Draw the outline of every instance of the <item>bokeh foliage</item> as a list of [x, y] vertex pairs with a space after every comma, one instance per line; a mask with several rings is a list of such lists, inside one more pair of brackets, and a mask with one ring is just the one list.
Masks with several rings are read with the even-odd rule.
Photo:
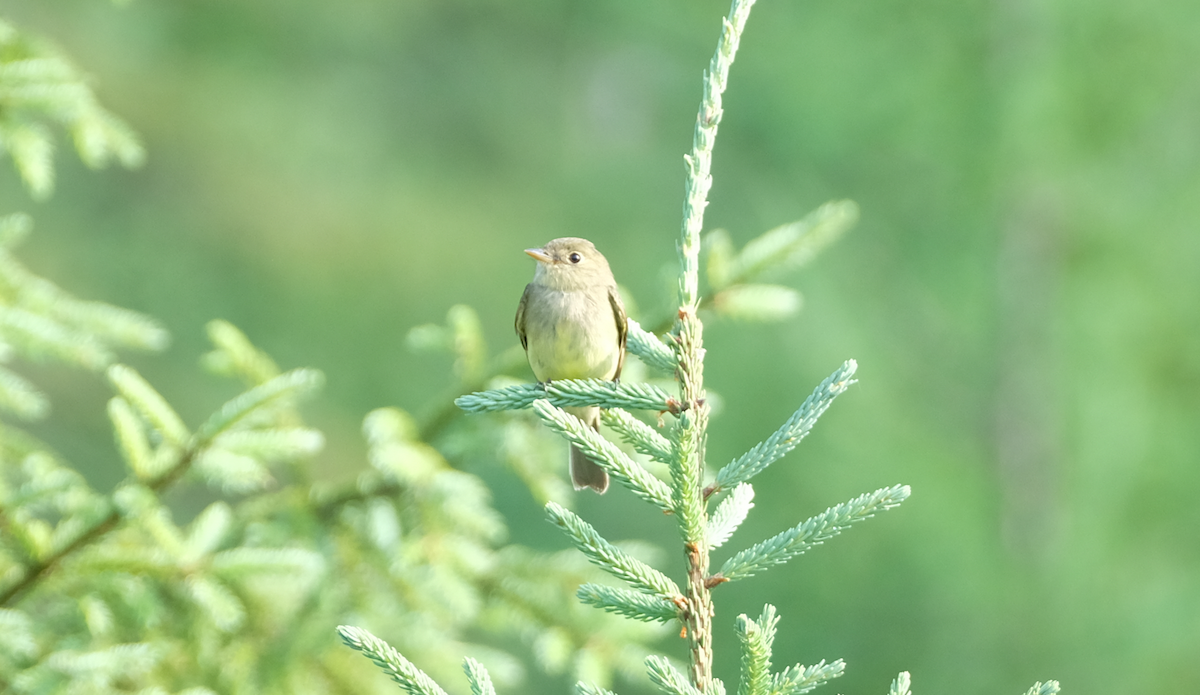
[[[732, 613], [756, 614], [768, 594], [791, 623], [775, 640], [775, 653], [791, 662], [837, 652], [854, 665], [840, 686], [858, 692], [909, 667], [929, 690], [1019, 691], [1029, 673], [1053, 673], [1070, 690], [1174, 693], [1200, 688], [1196, 544], [1200, 395], [1200, 164], [1197, 5], [1188, 1], [801, 3], [761, 2], [728, 96], [709, 220], [739, 243], [833, 198], [854, 198], [864, 211], [858, 230], [786, 284], [805, 291], [802, 318], [769, 328], [713, 324], [708, 381], [726, 400], [709, 445], [712, 459], [731, 458], [759, 440], [845, 355], [859, 359], [862, 388], [831, 413], [758, 498], [760, 509], [821, 508], [884, 478], [909, 481], [920, 494], [902, 515], [789, 569], [731, 589]], [[666, 292], [659, 273], [678, 223], [681, 153], [687, 149], [699, 75], [724, 3], [410, 2], [179, 3], [11, 0], [7, 18], [61, 44], [92, 75], [102, 101], [141, 134], [150, 158], [141, 171], [94, 174], [60, 151], [56, 197], [33, 209], [40, 230], [21, 248], [23, 261], [75, 293], [138, 309], [164, 321], [176, 343], [162, 359], [127, 358], [196, 423], [229, 395], [193, 367], [207, 347], [201, 326], [216, 315], [240, 325], [282, 363], [319, 365], [329, 384], [309, 415], [329, 436], [317, 475], [347, 481], [366, 465], [358, 424], [372, 408], [396, 404], [416, 412], [448, 383], [449, 360], [411, 356], [403, 342], [410, 326], [440, 321], [452, 304], [472, 304], [490, 345], [509, 347], [513, 306], [530, 271], [518, 250], [569, 231], [595, 240], [649, 316]], [[54, 421], [31, 426], [105, 490], [116, 484], [122, 467], [102, 413], [108, 392], [44, 370], [30, 377], [50, 395]], [[461, 461], [492, 484], [514, 540], [557, 548], [524, 488], [479, 455]], [[610, 537], [637, 536], [643, 523], [627, 500], [582, 501], [589, 518], [608, 517]], [[0, 166], [0, 210], [28, 209], [22, 182]], [[750, 519], [745, 531], [764, 534], [784, 523]], [[179, 499], [194, 514], [207, 500]]]

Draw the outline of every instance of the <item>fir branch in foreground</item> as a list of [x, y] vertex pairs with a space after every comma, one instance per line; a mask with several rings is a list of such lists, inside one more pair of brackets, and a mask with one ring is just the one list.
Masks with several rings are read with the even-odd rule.
[[745, 615], [739, 615], [735, 623], [735, 632], [742, 645], [741, 674], [738, 691], [738, 695], [765, 695], [770, 681], [770, 665], [772, 645], [778, 620], [774, 607], [769, 604], [764, 607], [763, 613], [758, 620], [752, 620]]
[[754, 490], [749, 483], [739, 483], [721, 503], [708, 519], [708, 539], [709, 547], [713, 549], [721, 547], [732, 535], [745, 519], [753, 505]]
[[677, 365], [675, 355], [671, 348], [653, 334], [643, 329], [637, 321], [631, 318], [627, 322], [627, 350], [636, 355], [648, 366], [669, 373], [673, 373]]
[[585, 453], [589, 458], [604, 468], [611, 475], [641, 498], [657, 506], [664, 511], [673, 511], [671, 491], [668, 486], [598, 433], [585, 424], [577, 417], [542, 400], [534, 401], [533, 409], [546, 425], [563, 436]]
[[844, 674], [846, 664], [840, 659], [827, 663], [823, 660], [811, 666], [794, 665], [772, 676], [770, 692], [782, 695], [799, 695], [806, 693], [827, 682]]
[[629, 384], [593, 379], [580, 380], [559, 380], [541, 384], [523, 384], [465, 395], [455, 399], [455, 404], [466, 412], [486, 412], [528, 408], [537, 400], [545, 399], [557, 407], [599, 406], [603, 408], [621, 408], [629, 410], [679, 411], [679, 402], [660, 389], [650, 384]]
[[592, 526], [570, 511], [555, 503], [551, 502], [546, 505], [546, 510], [552, 522], [564, 530], [584, 555], [600, 568], [629, 583], [645, 593], [671, 600], [683, 595], [675, 583], [659, 571], [625, 553], [600, 536]]
[[679, 618], [680, 609], [678, 605], [659, 596], [631, 590], [591, 583], [585, 583], [578, 588], [576, 595], [580, 601], [609, 612], [616, 613], [637, 620], [648, 622], [668, 622]]
[[907, 485], [897, 485], [860, 496], [848, 502], [834, 506], [794, 527], [737, 554], [725, 562], [720, 571], [709, 580], [712, 584], [747, 578], [773, 565], [781, 564], [840, 533], [854, 523], [871, 517], [877, 512], [893, 508], [905, 500], [911, 492]]
[[666, 437], [660, 434], [651, 427], [622, 409], [615, 408], [602, 410], [601, 419], [604, 424], [617, 431], [621, 438], [630, 445], [638, 452], [663, 463], [669, 463], [674, 455], [673, 446]]
[[794, 449], [809, 432], [817, 420], [827, 409], [835, 398], [846, 391], [854, 382], [852, 378], [857, 368], [856, 360], [848, 360], [837, 370], [823, 381], [788, 420], [766, 440], [756, 445], [748, 452], [724, 467], [717, 474], [715, 480], [706, 491], [706, 496], [748, 480]]
[[685, 676], [677, 671], [664, 656], [652, 656], [646, 659], [646, 665], [650, 680], [664, 692], [670, 695], [705, 695], [690, 683]]
[[1052, 680], [1045, 682], [1037, 682], [1027, 691], [1025, 695], [1054, 695], [1060, 691], [1060, 685], [1058, 681]]
[[338, 633], [346, 644], [352, 648], [361, 652], [383, 670], [410, 695], [448, 695], [430, 677], [406, 659], [397, 651], [385, 642], [377, 638], [365, 629], [344, 625], [337, 628]]
[[464, 661], [463, 669], [468, 678], [473, 695], [497, 695], [489, 674], [482, 664], [474, 659], [468, 657]]

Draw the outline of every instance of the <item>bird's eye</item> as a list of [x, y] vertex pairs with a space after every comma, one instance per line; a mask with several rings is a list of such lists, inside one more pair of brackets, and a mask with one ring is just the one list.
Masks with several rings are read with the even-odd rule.
[[576, 264], [582, 260], [582, 256], [578, 253], [571, 253], [568, 257], [568, 259], [571, 263]]

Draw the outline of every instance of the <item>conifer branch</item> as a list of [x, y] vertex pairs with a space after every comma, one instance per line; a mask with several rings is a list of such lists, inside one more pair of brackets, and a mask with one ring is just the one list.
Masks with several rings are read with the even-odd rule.
[[661, 572], [620, 550], [603, 538], [592, 526], [570, 511], [553, 502], [546, 504], [546, 510], [552, 522], [564, 530], [582, 553], [598, 567], [623, 580], [645, 593], [670, 601], [683, 595], [678, 586]]
[[839, 238], [858, 221], [859, 213], [858, 205], [850, 200], [836, 200], [824, 204], [800, 220], [771, 229], [750, 241], [735, 256], [727, 235], [722, 229], [709, 234], [706, 240], [709, 251], [707, 272], [709, 283], [715, 291], [721, 293], [726, 289], [757, 281], [768, 274], [805, 265], [821, 251]]
[[737, 695], [768, 695], [770, 683], [770, 665], [772, 645], [778, 620], [774, 606], [767, 604], [758, 620], [752, 620], [742, 613], [735, 622], [735, 632], [742, 645], [741, 678]]
[[[105, 500], [87, 525], [65, 528], [78, 535], [59, 542], [52, 553], [23, 568], [19, 579], [0, 593], [0, 606], [8, 605], [32, 587], [68, 557], [102, 538], [142, 504], [141, 498], [155, 499], [210, 452], [213, 438], [243, 419], [285, 399], [309, 393], [323, 382], [319, 371], [302, 369], [283, 374], [230, 400], [194, 435], [189, 435], [186, 426], [161, 395], [135, 371], [123, 365], [115, 365], [107, 372], [112, 385], [120, 394], [110, 406], [119, 443], [126, 456], [140, 460], [141, 472], [134, 468], [135, 479], [147, 478], [143, 483], [125, 483], [114, 492], [111, 500]], [[131, 429], [138, 426], [128, 420], [134, 409], [165, 439], [158, 452], [162, 459], [141, 460], [146, 453]], [[130, 403], [122, 406], [125, 398]]]
[[491, 680], [490, 676], [485, 667], [479, 662], [474, 659], [467, 657], [464, 661], [463, 668], [468, 678], [472, 693], [472, 695], [497, 695]]
[[908, 485], [898, 485], [862, 495], [848, 502], [834, 506], [794, 527], [739, 553], [727, 560], [714, 578], [723, 581], [731, 581], [748, 577], [773, 565], [781, 564], [840, 533], [854, 523], [871, 517], [877, 512], [893, 508], [905, 500], [911, 494]]
[[1060, 685], [1058, 681], [1052, 680], [1045, 682], [1037, 682], [1027, 691], [1025, 695], [1054, 695], [1060, 691]]
[[723, 27], [717, 49], [705, 74], [704, 91], [695, 127], [692, 152], [685, 157], [687, 168], [683, 225], [680, 244], [679, 314], [674, 331], [674, 344], [678, 367], [676, 371], [685, 410], [679, 417], [676, 457], [672, 465], [677, 514], [689, 564], [687, 627], [691, 658], [691, 681], [697, 690], [706, 693], [713, 687], [712, 666], [712, 624], [713, 608], [708, 584], [709, 550], [706, 534], [705, 500], [700, 486], [704, 463], [708, 413], [703, 382], [703, 351], [702, 325], [697, 314], [699, 307], [699, 259], [704, 212], [711, 183], [712, 151], [722, 113], [722, 96], [741, 36], [754, 0], [733, 0], [728, 18], [723, 19]]
[[629, 444], [638, 452], [660, 462], [669, 463], [674, 455], [673, 446], [667, 438], [660, 434], [651, 427], [622, 409], [614, 408], [601, 411], [601, 419], [604, 424], [617, 431], [623, 440]]
[[621, 408], [629, 410], [676, 411], [680, 407], [678, 401], [651, 384], [628, 384], [596, 379], [580, 380], [559, 380], [541, 384], [522, 384], [459, 396], [454, 403], [464, 411], [475, 413], [529, 408], [536, 400], [546, 399], [555, 406], [564, 407], [598, 406], [602, 408]]
[[0, 408], [12, 413], [21, 419], [29, 421], [41, 420], [49, 411], [50, 407], [49, 400], [29, 381], [7, 369], [0, 368]]
[[663, 692], [669, 695], [704, 695], [704, 693], [691, 684], [685, 676], [677, 671], [664, 656], [651, 656], [646, 659], [646, 665], [650, 680]]
[[794, 665], [772, 676], [770, 692], [780, 695], [801, 695], [808, 692], [825, 683], [844, 674], [846, 664], [840, 659], [827, 664], [824, 660], [811, 666]]
[[735, 531], [745, 519], [753, 505], [754, 489], [747, 483], [739, 483], [719, 505], [710, 517], [708, 523], [708, 531], [709, 547], [714, 549], [722, 546]]
[[562, 409], [549, 404], [546, 400], [534, 401], [533, 409], [546, 425], [566, 438], [638, 496], [665, 511], [671, 511], [673, 507], [670, 489], [665, 483], [652, 475], [647, 470], [578, 418]]
[[617, 695], [616, 693], [589, 683], [581, 682], [576, 683], [576, 695]]
[[159, 393], [135, 371], [127, 366], [118, 364], [109, 368], [107, 374], [110, 382], [117, 391], [158, 431], [170, 442], [178, 446], [183, 446], [191, 435], [180, 417]]
[[905, 671], [898, 674], [897, 678], [892, 681], [888, 695], [910, 695], [911, 679], [909, 672]]
[[734, 461], [728, 464], [717, 473], [715, 480], [706, 491], [707, 496], [749, 479], [795, 448], [837, 396], [845, 392], [853, 382], [852, 377], [857, 367], [855, 360], [849, 360], [820, 384], [793, 415], [771, 436]]
[[406, 659], [397, 651], [385, 642], [377, 638], [365, 629], [344, 625], [337, 628], [338, 633], [346, 644], [352, 648], [361, 652], [383, 670], [410, 695], [447, 695], [445, 691], [426, 674]]
[[[117, 527], [124, 517], [119, 506], [105, 501], [105, 508], [97, 522], [82, 531], [72, 540], [64, 545], [51, 555], [23, 568], [20, 580], [0, 592], [0, 606], [14, 605], [15, 601], [58, 566], [68, 557], [93, 543]], [[162, 490], [186, 471], [197, 452], [190, 449], [183, 453], [172, 469], [148, 485], [149, 489], [155, 492]]]
[[71, 133], [77, 153], [86, 165], [93, 168], [103, 167], [114, 159], [129, 168], [141, 165], [145, 156], [143, 148], [129, 126], [100, 105], [86, 78], [76, 70], [69, 60], [50, 44], [28, 35], [4, 20], [0, 20], [0, 148], [8, 151], [28, 189], [37, 198], [45, 198], [52, 192], [54, 184], [53, 154], [54, 144], [48, 123], [56, 123]]
[[636, 355], [648, 366], [666, 373], [673, 373], [677, 365], [675, 355], [670, 347], [652, 333], [647, 331], [635, 320], [631, 318], [627, 320], [627, 350]]
[[577, 589], [576, 595], [583, 603], [637, 620], [648, 622], [660, 622], [665, 623], [680, 618], [678, 605], [657, 595], [652, 595], [636, 591], [586, 582]]
[[309, 394], [320, 388], [324, 381], [324, 375], [316, 369], [299, 368], [285, 373], [249, 390], [227, 402], [197, 430], [196, 437], [199, 442], [205, 444], [249, 415], [277, 403]]

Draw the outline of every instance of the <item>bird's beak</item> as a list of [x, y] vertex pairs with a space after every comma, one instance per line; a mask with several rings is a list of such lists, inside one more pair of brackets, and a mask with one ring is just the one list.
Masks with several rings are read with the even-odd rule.
[[554, 259], [542, 249], [526, 249], [524, 252], [536, 260], [543, 263], [551, 263]]

